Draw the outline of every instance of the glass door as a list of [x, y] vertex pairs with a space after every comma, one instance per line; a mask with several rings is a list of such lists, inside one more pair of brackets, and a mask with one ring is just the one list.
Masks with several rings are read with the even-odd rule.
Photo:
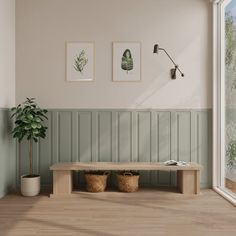
[[213, 179], [213, 188], [222, 195], [236, 205], [236, 0], [215, 0], [214, 23], [214, 55], [213, 59], [214, 63], [214, 95], [213, 118], [213, 161], [214, 174]]
[[221, 143], [222, 151], [222, 168], [223, 180], [222, 187], [231, 194], [236, 197], [236, 0], [232, 0], [230, 1], [224, 1], [221, 8], [222, 12], [222, 20], [223, 25], [222, 30], [222, 47], [223, 51], [222, 60], [222, 64], [221, 86], [222, 93], [221, 116], [221, 124], [224, 132], [221, 136], [222, 145]]

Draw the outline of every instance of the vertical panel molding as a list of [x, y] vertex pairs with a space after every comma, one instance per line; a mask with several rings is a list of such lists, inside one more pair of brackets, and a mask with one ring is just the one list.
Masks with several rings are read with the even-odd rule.
[[[164, 161], [172, 159], [197, 162], [203, 165], [201, 182], [203, 187], [210, 187], [211, 179], [211, 147], [212, 140], [211, 125], [212, 121], [211, 110], [196, 110], [192, 109], [170, 110], [147, 109], [149, 110], [121, 109], [62, 109], [53, 109], [49, 111], [47, 124], [49, 128], [46, 139], [40, 140], [39, 144], [34, 145], [34, 170], [40, 172], [43, 186], [52, 184], [52, 176], [49, 170], [49, 166], [60, 161], [120, 161], [124, 162], [135, 161]], [[156, 171], [146, 172], [141, 171], [141, 185], [148, 186], [176, 186], [176, 172], [160, 172]], [[27, 160], [28, 149], [27, 143], [23, 142], [18, 150], [18, 156], [22, 156], [22, 160], [17, 162], [20, 169], [18, 177], [28, 171], [28, 158]], [[81, 184], [83, 181], [83, 175], [79, 174], [79, 182], [78, 176], [74, 173], [75, 182]]]

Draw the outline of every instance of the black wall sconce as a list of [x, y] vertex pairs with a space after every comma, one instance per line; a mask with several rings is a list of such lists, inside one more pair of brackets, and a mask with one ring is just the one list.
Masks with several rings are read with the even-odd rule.
[[175, 68], [173, 68], [170, 70], [171, 74], [171, 78], [174, 79], [176, 79], [176, 71], [178, 70], [183, 78], [184, 76], [183, 72], [179, 69], [178, 65], [175, 63], [171, 57], [164, 48], [160, 48], [158, 44], [155, 44], [154, 46], [153, 53], [157, 53], [161, 50], [164, 51], [169, 58], [172, 62], [174, 64]]

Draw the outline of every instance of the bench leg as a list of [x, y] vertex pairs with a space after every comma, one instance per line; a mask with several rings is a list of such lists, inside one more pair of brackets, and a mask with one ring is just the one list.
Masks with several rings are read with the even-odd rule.
[[60, 196], [69, 196], [72, 192], [72, 171], [66, 170], [54, 170], [53, 173], [53, 194], [49, 197]]
[[177, 173], [177, 182], [179, 191], [183, 194], [199, 194], [200, 192], [200, 171], [198, 170], [178, 170]]

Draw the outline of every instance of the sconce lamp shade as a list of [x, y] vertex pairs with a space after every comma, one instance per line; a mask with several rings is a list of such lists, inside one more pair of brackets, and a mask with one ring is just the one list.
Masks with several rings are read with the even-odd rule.
[[159, 45], [157, 44], [154, 45], [153, 53], [158, 53], [159, 49]]

